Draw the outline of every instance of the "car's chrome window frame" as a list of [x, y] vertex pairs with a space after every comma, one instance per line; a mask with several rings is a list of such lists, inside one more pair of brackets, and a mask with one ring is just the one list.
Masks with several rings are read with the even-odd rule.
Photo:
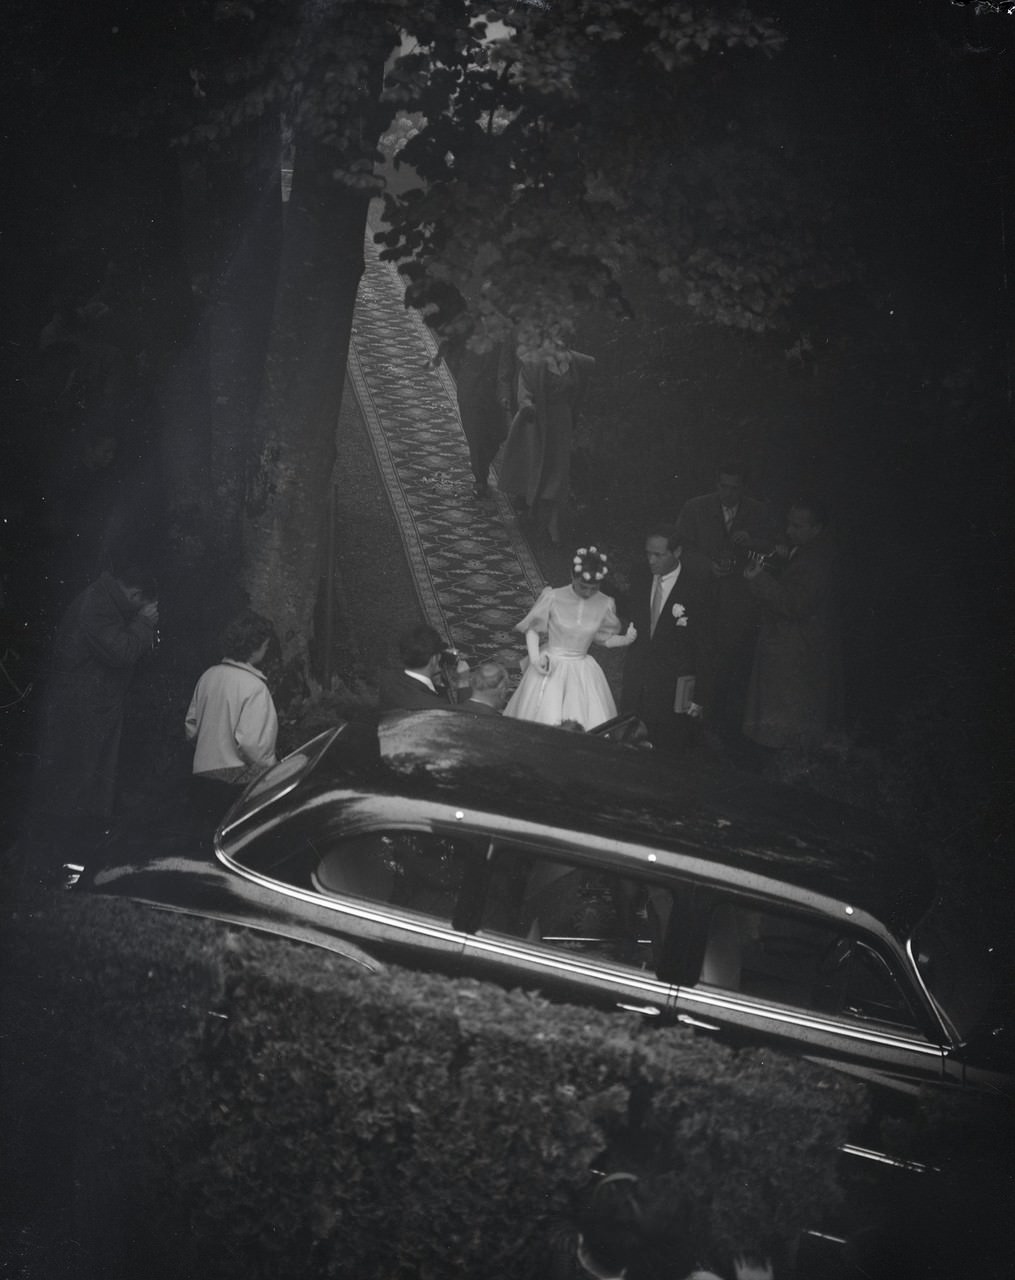
[[[343, 724], [319, 734], [286, 756], [249, 784], [225, 816], [215, 834], [215, 847], [219, 848], [219, 840], [235, 827], [253, 820], [267, 808], [275, 805], [302, 784], [317, 765], [334, 742], [342, 736], [348, 726]], [[278, 791], [268, 780], [276, 770], [281, 770], [299, 756], [305, 757], [302, 766], [288, 775]]]
[[[721, 1017], [724, 1011], [763, 1019], [775, 1028], [794, 1027], [862, 1042], [896, 1048], [903, 1047], [939, 1061], [947, 1047], [930, 1039], [917, 1028], [893, 1027], [889, 1024], [863, 1023], [842, 1014], [819, 1013], [737, 992], [731, 992], [703, 983], [680, 987], [681, 1008], [691, 1004], [706, 1016]], [[772, 1035], [786, 1035], [785, 1031], [774, 1029]]]
[[286, 898], [304, 902], [336, 915], [349, 915], [381, 925], [396, 924], [410, 934], [461, 939], [466, 935], [460, 930], [455, 928], [452, 921], [444, 922], [435, 916], [429, 917], [412, 909], [372, 902], [370, 900], [328, 893], [314, 887], [305, 888], [287, 881], [275, 879], [235, 861], [228, 853], [218, 850], [217, 857], [232, 872], [248, 882]]
[[[794, 1023], [812, 1030], [824, 1028], [834, 1034], [854, 1033], [857, 1038], [879, 1043], [927, 1046], [936, 1056], [951, 1051], [956, 1045], [933, 1002], [929, 1000], [906, 948], [894, 949], [895, 966], [885, 955], [885, 941], [852, 917], [849, 923], [795, 902], [730, 892], [728, 886], [695, 885], [693, 915], [698, 924], [688, 956], [688, 966], [695, 974], [680, 985], [682, 997], [705, 991], [716, 1007], [754, 1011], [776, 1023]], [[703, 956], [710, 913], [718, 903], [730, 903], [746, 910], [786, 915], [840, 933], [867, 947], [886, 967], [914, 1015], [915, 1025], [894, 1024], [843, 1013], [832, 1013], [730, 990], [701, 981], [699, 963]], [[908, 990], [899, 979], [902, 972], [911, 985]]]

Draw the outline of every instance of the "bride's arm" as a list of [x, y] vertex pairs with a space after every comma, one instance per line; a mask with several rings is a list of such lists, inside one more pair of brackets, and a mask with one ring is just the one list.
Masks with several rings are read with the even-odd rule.
[[534, 629], [528, 629], [525, 634], [526, 647], [530, 663], [538, 671], [543, 674], [548, 674], [550, 663], [549, 656], [544, 650], [541, 654], [539, 644], [539, 632]]

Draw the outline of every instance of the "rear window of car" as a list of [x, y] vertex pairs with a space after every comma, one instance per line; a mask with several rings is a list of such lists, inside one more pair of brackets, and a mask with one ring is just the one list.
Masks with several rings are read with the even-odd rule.
[[885, 959], [870, 944], [852, 932], [838, 930], [822, 919], [755, 903], [724, 899], [710, 910], [699, 982], [730, 991], [736, 991], [764, 1002], [774, 1002], [808, 1012], [828, 1013], [835, 1016], [914, 1029], [917, 1024], [910, 1002]]

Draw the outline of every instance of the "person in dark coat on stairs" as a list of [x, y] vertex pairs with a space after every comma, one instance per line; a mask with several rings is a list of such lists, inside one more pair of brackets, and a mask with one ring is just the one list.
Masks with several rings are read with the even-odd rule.
[[470, 464], [474, 479], [473, 494], [478, 498], [490, 497], [489, 472], [494, 459], [507, 434], [514, 408], [515, 359], [513, 337], [491, 344], [487, 350], [474, 350], [464, 338], [442, 345], [441, 352], [455, 380], [457, 406], [469, 450]]

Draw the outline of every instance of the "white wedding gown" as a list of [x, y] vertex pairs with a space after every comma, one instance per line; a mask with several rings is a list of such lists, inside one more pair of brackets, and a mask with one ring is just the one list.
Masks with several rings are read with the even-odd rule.
[[619, 633], [620, 625], [612, 598], [599, 593], [587, 599], [580, 597], [569, 585], [561, 588], [545, 588], [529, 613], [514, 629], [523, 633], [532, 629], [547, 637], [544, 651], [549, 656], [550, 670], [545, 676], [530, 664], [524, 664], [522, 680], [504, 710], [505, 715], [549, 725], [558, 725], [565, 720], [576, 720], [587, 730], [613, 718], [618, 712], [602, 667], [588, 653], [589, 647]]

